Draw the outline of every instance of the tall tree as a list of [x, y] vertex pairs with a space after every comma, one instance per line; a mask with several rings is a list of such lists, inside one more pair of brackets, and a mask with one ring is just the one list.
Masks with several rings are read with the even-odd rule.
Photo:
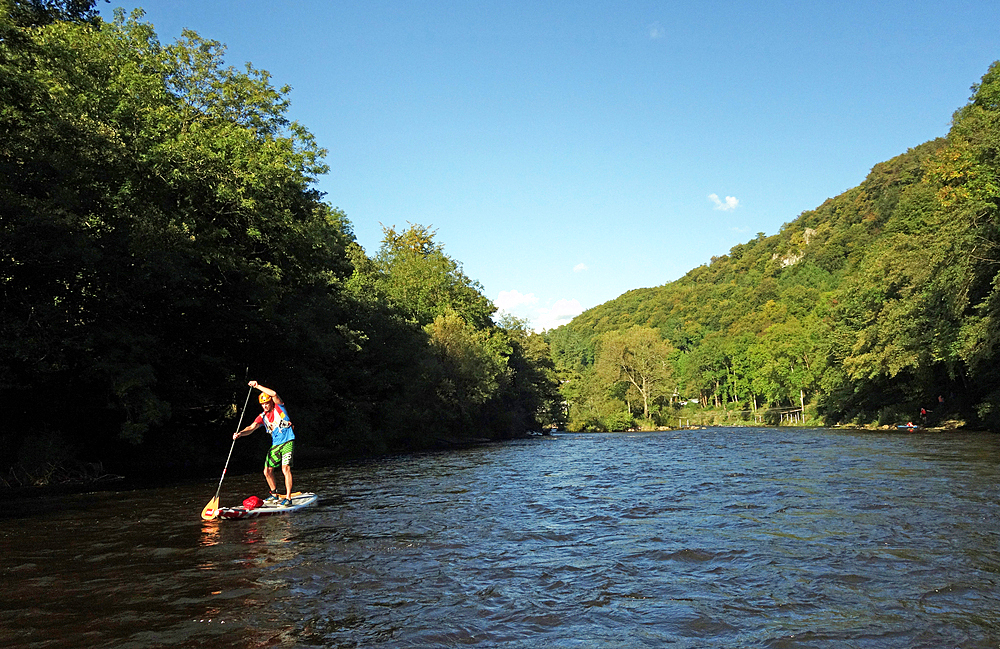
[[672, 372], [669, 362], [669, 358], [672, 348], [661, 339], [657, 331], [647, 327], [636, 326], [623, 331], [609, 331], [601, 337], [595, 366], [597, 374], [610, 383], [625, 381], [637, 391], [643, 401], [643, 416], [648, 419], [650, 415], [650, 405], [654, 399], [664, 391]]

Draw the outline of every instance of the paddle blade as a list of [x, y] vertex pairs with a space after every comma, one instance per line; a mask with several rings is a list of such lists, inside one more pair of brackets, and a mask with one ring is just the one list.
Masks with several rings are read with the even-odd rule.
[[204, 520], [208, 521], [216, 519], [219, 514], [219, 498], [217, 495], [206, 505], [202, 512], [201, 516]]

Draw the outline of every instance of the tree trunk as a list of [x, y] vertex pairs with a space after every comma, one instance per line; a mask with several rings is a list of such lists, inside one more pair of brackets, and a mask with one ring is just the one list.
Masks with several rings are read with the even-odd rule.
[[649, 419], [649, 413], [648, 398], [649, 390], [647, 380], [644, 375], [642, 380], [643, 386], [641, 393], [643, 398], [644, 408], [644, 419]]

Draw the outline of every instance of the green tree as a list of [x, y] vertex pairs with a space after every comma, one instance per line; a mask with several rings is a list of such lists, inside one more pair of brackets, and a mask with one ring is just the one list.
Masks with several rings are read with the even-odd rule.
[[562, 398], [549, 344], [542, 335], [530, 332], [525, 321], [505, 315], [498, 324], [498, 334], [505, 337], [509, 345], [507, 360], [507, 371], [489, 416], [491, 420], [507, 422], [505, 427], [509, 435], [521, 434], [526, 430], [538, 430], [544, 427], [565, 426], [566, 414], [562, 406]]
[[668, 361], [672, 348], [662, 340], [656, 330], [646, 327], [635, 326], [625, 331], [610, 331], [601, 336], [595, 368], [597, 375], [609, 383], [625, 381], [636, 389], [643, 401], [643, 418], [650, 418], [650, 405], [655, 398], [663, 393], [672, 374], [672, 369]]
[[[187, 32], [181, 42], [161, 47], [150, 26], [120, 14], [114, 23], [54, 21], [28, 29], [2, 21], [4, 33], [18, 36], [0, 41], [0, 75], [11, 83], [0, 95], [0, 202], [3, 206], [0, 284], [4, 305], [0, 328], [0, 380], [23, 409], [22, 416], [52, 430], [79, 430], [78, 421], [94, 422], [119, 436], [80, 431], [96, 454], [120, 443], [166, 445], [172, 443], [147, 433], [170, 422], [186, 431], [188, 423], [224, 417], [235, 399], [229, 390], [263, 345], [302, 334], [289, 314], [303, 304], [329, 315], [345, 311], [337, 305], [337, 286], [350, 270], [344, 250], [351, 237], [345, 216], [323, 204], [310, 184], [324, 169], [321, 151], [305, 130], [285, 118], [285, 89], [274, 90], [264, 72], [223, 68], [220, 45]], [[174, 443], [195, 442], [181, 431]], [[50, 403], [64, 404], [52, 413]]]
[[467, 422], [471, 422], [468, 412], [469, 408], [485, 403], [498, 390], [500, 378], [507, 368], [506, 360], [510, 353], [507, 341], [487, 330], [476, 330], [455, 313], [436, 316], [434, 321], [425, 327], [430, 337], [430, 344], [434, 354], [444, 371], [438, 387], [438, 393], [448, 406], [462, 410]]
[[94, 0], [0, 0], [0, 15], [5, 15], [10, 22], [22, 27], [36, 25], [43, 25], [58, 21], [95, 22], [98, 18]]
[[405, 311], [417, 322], [423, 326], [430, 324], [437, 317], [446, 313], [456, 313], [474, 328], [482, 329], [490, 326], [495, 308], [491, 301], [483, 295], [481, 285], [465, 275], [460, 264], [445, 253], [442, 245], [433, 240], [437, 232], [421, 225], [413, 225], [399, 233], [392, 227], [385, 228], [381, 246], [367, 271], [372, 274], [368, 280], [389, 301]]

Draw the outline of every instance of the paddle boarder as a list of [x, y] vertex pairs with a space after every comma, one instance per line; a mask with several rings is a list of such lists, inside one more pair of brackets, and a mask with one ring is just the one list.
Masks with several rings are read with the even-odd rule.
[[[292, 465], [294, 430], [283, 401], [274, 390], [261, 385], [255, 381], [249, 381], [247, 385], [260, 391], [259, 398], [263, 411], [251, 424], [233, 435], [234, 441], [240, 437], [250, 434], [260, 426], [264, 426], [272, 438], [272, 445], [267, 455], [263, 472], [271, 493], [264, 504], [276, 504], [280, 506], [290, 506], [293, 482], [292, 473]], [[284, 479], [285, 493], [283, 497], [278, 493], [274, 471], [280, 466]]]

